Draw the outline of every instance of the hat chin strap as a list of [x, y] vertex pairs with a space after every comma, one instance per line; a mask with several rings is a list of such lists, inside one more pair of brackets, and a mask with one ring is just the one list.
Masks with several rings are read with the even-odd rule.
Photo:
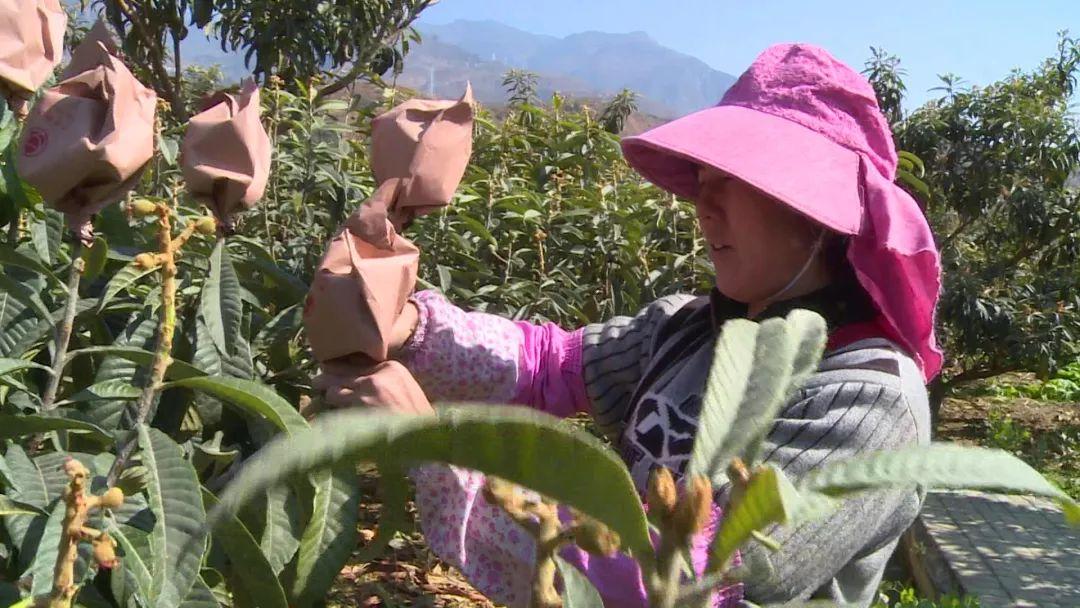
[[791, 290], [806, 273], [808, 271], [820, 252], [825, 240], [826, 233], [826, 229], [822, 228], [817, 238], [807, 259], [801, 268], [791, 280], [781, 289], [768, 298], [763, 301], [764, 307], [777, 301], [782, 296]]

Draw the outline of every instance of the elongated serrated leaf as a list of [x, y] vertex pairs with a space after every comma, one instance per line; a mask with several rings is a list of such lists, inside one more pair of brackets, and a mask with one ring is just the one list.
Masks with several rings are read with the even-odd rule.
[[739, 328], [731, 340], [727, 340], [728, 323], [717, 341], [701, 410], [699, 432], [696, 436], [688, 473], [716, 479], [733, 457], [741, 455], [743, 448], [756, 437], [761, 426], [771, 422], [786, 391], [792, 368], [795, 352], [793, 339], [786, 330], [786, 324], [781, 319], [769, 319], [754, 330]]
[[[215, 597], [213, 592], [203, 579], [200, 576], [194, 583], [186, 598], [180, 606], [180, 608], [219, 608], [220, 604]], [[271, 583], [275, 582], [271, 579]]]
[[33, 368], [43, 370], [51, 373], [51, 369], [43, 365], [22, 359], [8, 358], [0, 358], [0, 376], [4, 376], [20, 370]]
[[15, 493], [7, 493], [14, 498], [40, 509], [45, 510], [51, 499], [48, 484], [44, 475], [38, 466], [18, 444], [13, 444], [8, 447], [4, 457], [14, 487]]
[[41, 261], [14, 249], [7, 245], [0, 245], [0, 265], [9, 265], [27, 269], [36, 272], [52, 281], [58, 285], [64, 285], [64, 282], [58, 277], [45, 265]]
[[258, 333], [254, 341], [256, 348], [263, 351], [267, 350], [270, 346], [282, 339], [288, 339], [294, 337], [300, 330], [302, 326], [302, 306], [294, 305], [283, 310], [267, 323]]
[[129, 381], [121, 379], [112, 379], [98, 382], [81, 390], [59, 404], [62, 405], [87, 401], [124, 399], [129, 400], [138, 398], [141, 393], [141, 389], [132, 385]]
[[48, 321], [43, 319], [31, 308], [22, 303], [15, 297], [4, 291], [0, 296], [0, 356], [9, 357], [20, 357], [24, 355], [36, 344], [44, 339], [49, 333], [52, 327]]
[[[81, 356], [92, 355], [107, 355], [141, 364], [151, 364], [155, 356], [153, 352], [139, 348], [122, 346], [104, 346], [100, 347], [89, 347], [68, 352], [68, 360]], [[179, 379], [202, 376], [206, 373], [189, 363], [174, 359], [166, 373], [166, 377]]]
[[[205, 516], [201, 495], [201, 487], [195, 471], [184, 457], [182, 448], [159, 430], [139, 425], [138, 431], [143, 463], [149, 472], [149, 481], [146, 489], [151, 510], [157, 520], [149, 538], [152, 559], [150, 570], [153, 577], [150, 589], [150, 604], [160, 608], [174, 608], [180, 605], [197, 579], [205, 540], [204, 528]], [[191, 543], [195, 551], [182, 551], [187, 543]]]
[[200, 313], [210, 332], [211, 337], [218, 350], [225, 355], [234, 353], [235, 343], [240, 334], [242, 315], [242, 305], [239, 282], [224, 240], [220, 238], [209, 259], [210, 269], [203, 286], [199, 307]]
[[776, 415], [788, 396], [794, 383], [800, 382], [816, 368], [825, 340], [825, 324], [819, 315], [808, 311], [794, 311], [785, 319], [768, 319], [755, 328], [741, 320], [726, 323], [717, 341], [704, 395], [698, 430], [688, 472], [707, 476], [715, 480], [724, 474], [725, 468], [734, 457], [756, 452], [758, 443], [770, 427]]
[[246, 379], [250, 379], [255, 375], [250, 346], [242, 335], [237, 336], [232, 353], [226, 353], [219, 350], [212, 339], [210, 330], [202, 319], [196, 319], [195, 351], [192, 356], [193, 363], [198, 367], [206, 371], [209, 375], [234, 377]]
[[831, 495], [838, 495], [870, 489], [912, 486], [918, 485], [926, 488], [955, 489], [974, 489], [1035, 494], [1057, 499], [1065, 509], [1067, 519], [1071, 524], [1080, 525], [1080, 511], [1073, 500], [1029, 465], [1013, 455], [1003, 450], [942, 444], [933, 444], [925, 447], [915, 447], [873, 453], [831, 463], [814, 471], [801, 480], [799, 488]]
[[112, 590], [114, 597], [121, 601], [121, 606], [130, 605], [129, 599], [134, 599], [138, 605], [149, 606], [153, 575], [151, 568], [152, 559], [148, 539], [148, 533], [130, 526], [122, 525], [116, 518], [106, 518], [107, 530], [111, 537], [116, 540], [120, 550], [120, 567], [111, 577]]
[[[379, 461], [389, 454], [404, 465], [426, 461], [443, 462], [481, 471], [536, 490], [607, 524], [640, 559], [648, 559], [652, 552], [645, 515], [626, 467], [618, 456], [587, 432], [565, 427], [559, 419], [534, 410], [480, 406], [440, 407], [435, 417], [402, 416], [363, 411], [332, 412], [319, 417], [309, 430], [276, 439], [249, 462], [222, 496], [222, 507], [234, 511], [254, 495], [290, 476], [348, 462]], [[569, 477], [564, 473], [570, 469], [576, 474]]]
[[46, 218], [40, 218], [32, 221], [29, 226], [30, 230], [31, 243], [38, 257], [47, 266], [51, 266], [55, 263], [52, 256], [53, 248], [50, 242], [48, 226]]
[[[288, 608], [288, 603], [284, 591], [278, 581], [270, 563], [251, 534], [241, 521], [234, 516], [228, 515], [216, 521], [213, 527], [213, 541], [221, 546], [235, 567], [234, 570], [241, 584], [260, 608]], [[209, 491], [203, 489], [204, 506], [211, 509], [219, 503]]]
[[295, 433], [308, 429], [308, 424], [295, 408], [269, 387], [256, 381], [225, 377], [201, 376], [167, 382], [166, 387], [182, 387], [205, 392], [242, 409], [267, 419], [280, 429], [290, 433]]
[[231, 238], [229, 242], [239, 244], [244, 248], [247, 255], [236, 259], [236, 265], [242, 268], [245, 279], [252, 279], [260, 277], [277, 285], [280, 289], [275, 292], [275, 302], [282, 306], [289, 306], [303, 301], [309, 290], [308, 285], [298, 278], [289, 273], [276, 264], [261, 242], [238, 235]]
[[300, 544], [301, 528], [299, 505], [295, 494], [286, 485], [268, 489], [263, 505], [264, 509], [263, 517], [265, 522], [260, 541], [260, 546], [270, 565], [274, 575], [276, 577], [295, 555]]
[[141, 278], [155, 271], [157, 268], [144, 268], [138, 265], [134, 262], [131, 262], [115, 274], [109, 281], [98, 303], [97, 309], [99, 313], [104, 310], [109, 303], [120, 293], [135, 283]]
[[910, 152], [901, 150], [897, 152], [898, 158], [903, 159], [911, 163], [915, 169], [913, 172], [916, 176], [922, 178], [925, 174], [925, 166], [922, 160], [916, 155]]
[[17, 516], [23, 516], [28, 515], [32, 516], [47, 515], [46, 512], [33, 505], [15, 500], [4, 495], [0, 495], [0, 517]]
[[[51, 507], [51, 499], [49, 489], [44, 475], [38, 466], [18, 444], [11, 444], [7, 448], [4, 458], [9, 479], [13, 486], [4, 493], [13, 499], [31, 506], [47, 514]], [[3, 518], [3, 523], [15, 547], [19, 553], [19, 565], [23, 568], [28, 566], [40, 539], [48, 515], [24, 516]]]
[[561, 595], [564, 608], [603, 608], [604, 604], [597, 590], [583, 573], [562, 558], [556, 555], [554, 559], [560, 576], [562, 580], [563, 589]]
[[[49, 516], [31, 565], [24, 575], [32, 577], [31, 595], [36, 596], [46, 594], [51, 590], [66, 510], [66, 505], [61, 501], [56, 504]], [[81, 584], [86, 577], [93, 574], [96, 566], [91, 558], [92, 554], [91, 544], [87, 542], [78, 543], [77, 555], [74, 571], [76, 584]]]
[[83, 280], [90, 282], [97, 278], [104, 268], [108, 258], [108, 245], [105, 239], [99, 236], [95, 238], [91, 247], [85, 249], [82, 256], [84, 264]]
[[312, 474], [312, 482], [316, 489], [312, 515], [301, 539], [298, 551], [295, 582], [291, 594], [297, 605], [311, 606], [324, 597], [330, 586], [348, 559], [356, 540], [355, 535], [359, 507], [360, 493], [355, 469], [350, 465], [336, 467], [333, 471], [323, 469]]
[[101, 428], [94, 424], [80, 420], [55, 416], [12, 414], [0, 414], [0, 439], [11, 439], [33, 434], [57, 430], [66, 430], [71, 432], [84, 433], [96, 440], [107, 443], [113, 440], [111, 436]]
[[[105, 355], [97, 369], [94, 379], [94, 387], [107, 386], [103, 383], [124, 383], [134, 387], [143, 387], [149, 380], [149, 370], [153, 355], [149, 352], [154, 348], [158, 321], [149, 310], [144, 309], [130, 317], [128, 324], [116, 337], [111, 346], [69, 351], [68, 358], [69, 362], [79, 356], [96, 355]], [[111, 398], [91, 400], [81, 407], [89, 417], [102, 427], [108, 429], [119, 429], [123, 412], [129, 401]], [[136, 362], [119, 355], [118, 349], [125, 348], [145, 350], [144, 360]], [[84, 392], [79, 394], [80, 399], [89, 395]]]
[[763, 530], [775, 523], [786, 524], [806, 521], [824, 514], [835, 507], [836, 502], [821, 496], [815, 496], [805, 499], [783, 472], [771, 463], [756, 469], [745, 491], [739, 497], [730, 501], [725, 511], [722, 525], [710, 548], [710, 565], [717, 567], [725, 565], [737, 549], [750, 539], [754, 532]]
[[51, 318], [51, 314], [37, 292], [22, 282], [18, 282], [6, 274], [0, 272], [0, 290], [1, 290], [32, 310], [37, 314], [40, 319], [47, 320]]

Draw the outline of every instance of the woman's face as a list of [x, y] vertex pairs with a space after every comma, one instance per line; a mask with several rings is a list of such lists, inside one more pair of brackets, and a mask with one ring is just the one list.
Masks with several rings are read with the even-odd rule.
[[[816, 240], [821, 237], [821, 229], [810, 220], [743, 182], [711, 168], [701, 168], [699, 172], [699, 194], [695, 202], [699, 221], [709, 247], [716, 274], [716, 286], [726, 297], [751, 305], [764, 305], [790, 282], [803, 267], [814, 248]], [[828, 283], [828, 273], [820, 255], [794, 287], [783, 294], [781, 299], [809, 293]]]

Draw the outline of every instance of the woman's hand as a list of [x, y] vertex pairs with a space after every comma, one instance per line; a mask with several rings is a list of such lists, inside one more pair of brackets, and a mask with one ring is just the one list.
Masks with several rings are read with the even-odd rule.
[[313, 381], [313, 387], [324, 395], [325, 403], [332, 407], [372, 407], [399, 414], [426, 415], [434, 414], [434, 409], [409, 371], [401, 364], [393, 360], [377, 363], [362, 355], [354, 355], [322, 364], [322, 371]]
[[417, 328], [419, 321], [419, 310], [417, 306], [413, 301], [408, 300], [395, 322], [392, 328], [388, 344], [388, 351], [391, 358], [394, 357], [411, 337]]

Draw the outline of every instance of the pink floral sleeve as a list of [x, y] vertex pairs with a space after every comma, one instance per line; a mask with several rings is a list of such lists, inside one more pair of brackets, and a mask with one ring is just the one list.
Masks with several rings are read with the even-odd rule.
[[523, 404], [561, 417], [587, 410], [588, 405], [581, 368], [581, 330], [567, 331], [552, 323], [538, 324], [511, 321], [498, 316], [479, 312], [467, 312], [455, 306], [435, 291], [420, 291], [412, 297], [420, 311], [418, 326], [400, 356], [432, 401], [478, 401]]

